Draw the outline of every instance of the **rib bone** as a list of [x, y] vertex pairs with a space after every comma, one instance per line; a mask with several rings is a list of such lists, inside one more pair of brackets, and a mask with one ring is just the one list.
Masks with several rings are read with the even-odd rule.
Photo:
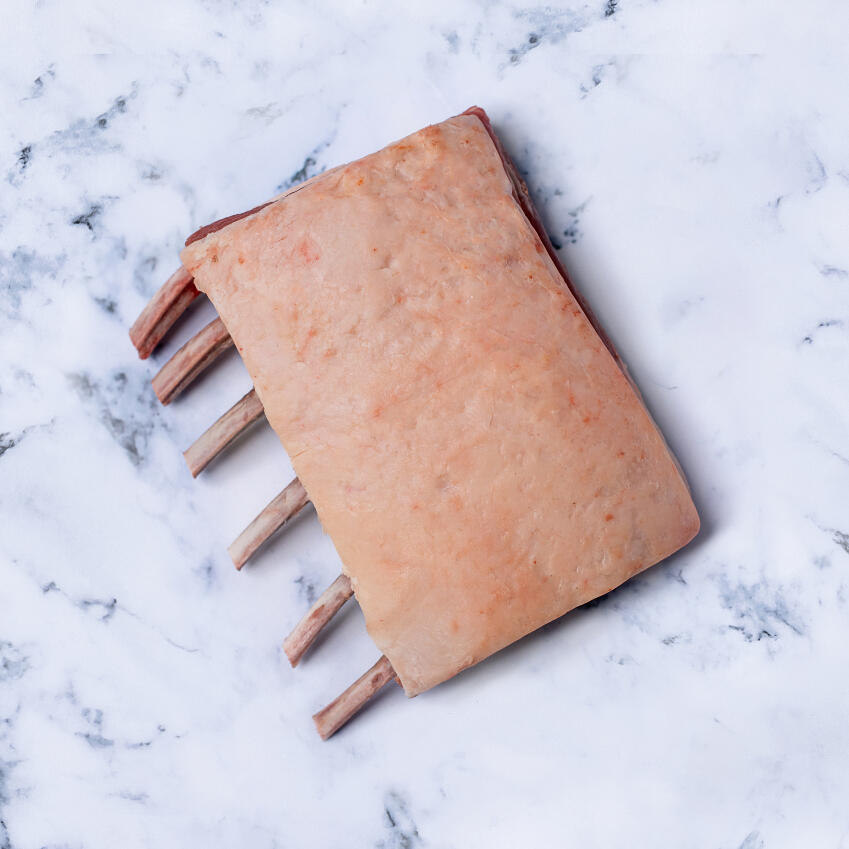
[[305, 489], [297, 477], [280, 494], [273, 499], [227, 549], [237, 569], [241, 569], [244, 564], [275, 532], [281, 528], [305, 506], [309, 499]]
[[[166, 405], [178, 395], [225, 350], [234, 344], [220, 318], [216, 318], [178, 350], [153, 378], [153, 386], [159, 400]], [[147, 358], [177, 319], [200, 293], [193, 283], [193, 278], [182, 265], [165, 283], [146, 306], [130, 330], [130, 336], [142, 359]]]
[[222, 416], [183, 453], [191, 474], [195, 477], [220, 453], [244, 431], [264, 414], [263, 406], [254, 389], [252, 389]]
[[178, 395], [204, 370], [222, 353], [234, 344], [221, 319], [217, 317], [201, 331], [184, 344], [162, 368], [153, 379], [152, 383], [155, 392], [160, 401], [167, 405]]
[[[166, 405], [180, 394], [197, 376], [234, 343], [220, 318], [216, 318], [178, 350], [153, 379], [153, 388], [160, 401]], [[188, 271], [182, 265], [166, 282], [147, 305], [130, 330], [130, 338], [142, 359], [147, 358], [179, 317], [199, 294]], [[299, 479], [295, 478], [251, 523], [227, 550], [239, 570], [253, 553], [302, 509], [310, 499]], [[265, 411], [253, 388], [183, 453], [194, 478], [248, 426], [262, 416]], [[320, 735], [325, 741], [353, 717], [375, 693], [396, 677], [388, 658], [382, 655], [375, 665], [328, 705], [312, 717]], [[294, 668], [322, 629], [354, 593], [348, 576], [340, 575], [322, 595], [284, 642], [284, 650]]]
[[353, 594], [353, 589], [350, 579], [342, 573], [325, 591], [284, 641], [283, 647], [292, 667], [296, 666], [320, 632]]
[[141, 359], [146, 359], [156, 347], [174, 323], [199, 293], [193, 282], [191, 274], [182, 266], [174, 272], [158, 291], [144, 309], [130, 329], [130, 338], [137, 350]]
[[374, 666], [328, 705], [312, 717], [319, 734], [325, 741], [346, 723], [366, 704], [368, 700], [395, 677], [395, 670], [384, 654]]

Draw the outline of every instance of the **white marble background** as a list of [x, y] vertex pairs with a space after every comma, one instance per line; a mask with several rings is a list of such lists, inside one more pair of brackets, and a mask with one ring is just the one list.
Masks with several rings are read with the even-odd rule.
[[[846, 95], [849, 6], [841, 0], [608, 0], [531, 7], [502, 2], [399, 3], [109, 2], [4, 0], [0, 34], [0, 849], [48, 847], [507, 847], [540, 846], [748, 849], [849, 847], [849, 112]], [[224, 547], [290, 476], [290, 465], [270, 430], [261, 428], [195, 483], [179, 452], [250, 385], [234, 355], [170, 408], [158, 407], [148, 380], [179, 342], [211, 317], [202, 305], [150, 362], [137, 361], [126, 331], [146, 300], [174, 268], [182, 239], [200, 224], [260, 202], [289, 182], [360, 155], [475, 103], [486, 106], [525, 174], [568, 268], [618, 345], [687, 472], [704, 519], [704, 534], [686, 552], [436, 690], [410, 701], [391, 689], [332, 742], [320, 743], [309, 716], [377, 657], [353, 606], [296, 673], [284, 662], [280, 639], [339, 568], [331, 545], [309, 515], [238, 575]]]

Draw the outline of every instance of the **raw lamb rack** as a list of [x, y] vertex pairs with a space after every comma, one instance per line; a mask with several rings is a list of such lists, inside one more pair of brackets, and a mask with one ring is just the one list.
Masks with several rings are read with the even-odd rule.
[[310, 500], [340, 554], [344, 569], [283, 644], [295, 667], [317, 634], [353, 593], [382, 656], [355, 684], [313, 717], [323, 739], [334, 733], [382, 686], [395, 679], [414, 697], [673, 553], [695, 537], [700, 523], [684, 477], [612, 346], [561, 267], [520, 179], [482, 109], [476, 108], [416, 133], [370, 156], [320, 175], [261, 206], [204, 227], [187, 240], [182, 263], [134, 324], [130, 336], [144, 359], [201, 290], [209, 296], [220, 316], [184, 345], [153, 379], [160, 401], [168, 404], [225, 350], [235, 343], [255, 386], [184, 453], [193, 476], [263, 414], [286, 447], [298, 475], [229, 547], [237, 568]]

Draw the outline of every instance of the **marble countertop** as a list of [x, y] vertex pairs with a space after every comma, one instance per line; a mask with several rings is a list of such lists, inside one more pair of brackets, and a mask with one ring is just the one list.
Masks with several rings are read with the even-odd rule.
[[[499, 847], [540, 846], [759, 849], [849, 846], [849, 117], [845, 94], [849, 6], [836, 0], [776, 5], [765, 0], [598, 0], [559, 6], [459, 0], [403, 12], [393, 3], [154, 2], [131, 4], [10, 0], [0, 40], [0, 848], [55, 847]], [[704, 522], [701, 537], [683, 553], [435, 690], [409, 701], [393, 687], [328, 744], [320, 742], [309, 716], [377, 658], [353, 604], [301, 668], [290, 670], [280, 640], [339, 568], [333, 546], [308, 514], [237, 574], [225, 547], [292, 474], [288, 460], [270, 429], [262, 427], [194, 482], [179, 453], [250, 385], [233, 353], [173, 406], [159, 407], [148, 382], [155, 370], [213, 311], [202, 303], [149, 362], [138, 361], [126, 333], [143, 304], [174, 268], [184, 236], [207, 221], [254, 205], [292, 183], [475, 104], [486, 107], [524, 174], [567, 268], [617, 344], [688, 475]]]

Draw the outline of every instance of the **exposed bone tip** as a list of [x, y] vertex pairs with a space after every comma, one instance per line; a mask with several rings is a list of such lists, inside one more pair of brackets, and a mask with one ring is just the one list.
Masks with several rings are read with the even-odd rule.
[[183, 345], [159, 371], [152, 381], [155, 393], [164, 406], [185, 390], [197, 377], [202, 372], [225, 351], [235, 344], [220, 318], [216, 318]]
[[183, 455], [184, 459], [192, 477], [197, 478], [203, 468], [196, 465], [193, 458], [193, 454], [191, 448], [184, 450]]
[[326, 741], [334, 734], [337, 729], [331, 729], [321, 717], [319, 712], [312, 717], [312, 718], [318, 733], [322, 740]]
[[253, 388], [211, 426], [187, 449], [182, 453], [193, 477], [197, 477], [205, 468], [252, 424], [265, 414], [255, 390]]
[[247, 560], [247, 558], [242, 558], [239, 551], [234, 551], [235, 544], [228, 547], [228, 553], [237, 571], [241, 571], [242, 568]]
[[291, 634], [283, 643], [283, 649], [292, 668], [296, 668], [302, 656], [298, 651], [297, 647], [292, 645]]
[[317, 730], [322, 739], [326, 740], [342, 727], [384, 686], [396, 678], [396, 674], [388, 658], [384, 654], [368, 671], [328, 705], [312, 716]]
[[228, 551], [238, 570], [273, 534], [279, 530], [307, 504], [309, 499], [305, 490], [299, 479], [295, 478], [287, 487], [268, 504], [229, 547]]
[[283, 646], [292, 667], [296, 666], [324, 628], [353, 594], [353, 589], [350, 579], [343, 574], [337, 577], [315, 602], [307, 613], [295, 627], [285, 640]]
[[130, 338], [141, 359], [147, 359], [168, 332], [174, 323], [199, 293], [193, 282], [192, 274], [182, 266], [170, 276], [145, 307], [132, 326], [129, 332]]
[[164, 406], [168, 406], [172, 400], [173, 396], [168, 392], [167, 388], [157, 384], [156, 380], [152, 380], [152, 385], [155, 394], [160, 403]]
[[152, 352], [149, 346], [144, 344], [144, 339], [138, 338], [138, 334], [133, 332], [136, 330], [135, 325], [130, 329], [129, 336], [131, 342], [136, 349], [139, 357], [142, 360], [146, 360]]

